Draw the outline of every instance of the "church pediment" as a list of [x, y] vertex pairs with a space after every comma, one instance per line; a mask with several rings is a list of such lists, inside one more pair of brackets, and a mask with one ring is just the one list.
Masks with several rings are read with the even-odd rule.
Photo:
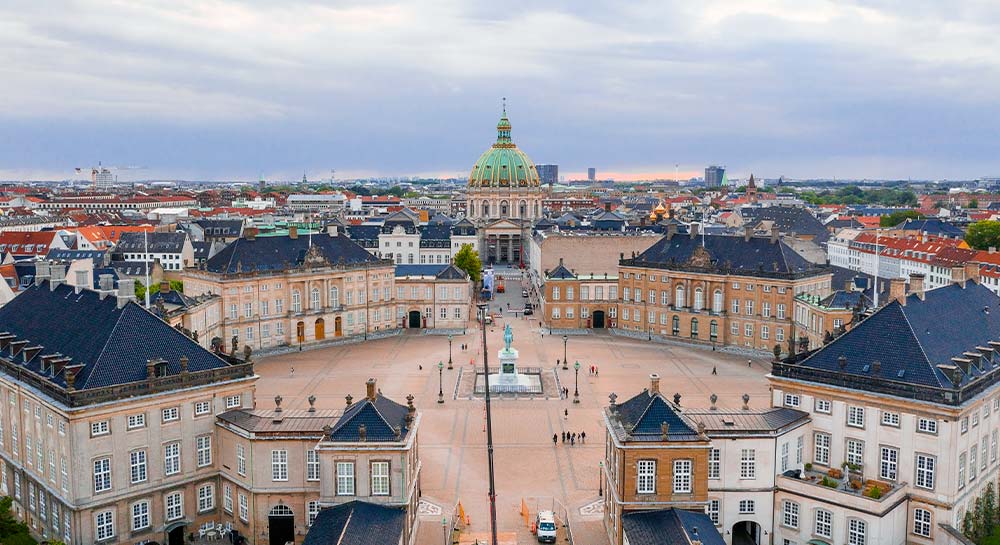
[[519, 230], [521, 229], [520, 225], [509, 220], [505, 219], [501, 219], [488, 224], [487, 227], [489, 229], [512, 229]]

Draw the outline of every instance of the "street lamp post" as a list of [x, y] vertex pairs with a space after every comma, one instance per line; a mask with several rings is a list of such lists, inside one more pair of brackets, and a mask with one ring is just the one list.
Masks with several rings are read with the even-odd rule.
[[444, 539], [444, 545], [449, 545], [448, 533], [447, 526], [447, 519], [446, 517], [442, 517], [442, 527]]
[[443, 376], [442, 378], [443, 370], [443, 362], [439, 361], [438, 367], [439, 371], [439, 397], [437, 402], [440, 404], [444, 404], [443, 389]]
[[448, 336], [449, 350], [449, 357], [448, 368], [449, 370], [453, 369], [452, 349], [453, 335], [449, 334]]
[[599, 461], [599, 496], [603, 497], [603, 461]]
[[579, 399], [578, 380], [579, 375], [580, 365], [579, 361], [576, 361], [574, 365], [575, 373], [575, 380], [574, 399], [574, 403], [580, 403]]
[[568, 335], [563, 335], [562, 340], [563, 338], [564, 346], [564, 352], [563, 365], [562, 370], [568, 370], [567, 347]]

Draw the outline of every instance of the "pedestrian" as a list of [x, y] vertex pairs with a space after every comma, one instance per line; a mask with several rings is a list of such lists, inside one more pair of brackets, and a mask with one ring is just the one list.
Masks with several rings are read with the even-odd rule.
[[595, 376], [599, 376], [599, 367], [595, 366]]
[[565, 443], [566, 441], [566, 432], [564, 431], [561, 433], [562, 443]]
[[557, 446], [558, 442], [558, 438], [557, 434], [553, 434], [552, 438], [554, 446]]
[[566, 409], [564, 409], [564, 417], [567, 418], [568, 418], [568, 408]]
[[717, 370], [716, 366], [713, 366], [712, 373], [712, 375], [717, 375]]
[[747, 365], [748, 363], [748, 368], [751, 367], [752, 367], [752, 360], [750, 359], [748, 359]]
[[422, 370], [422, 365], [418, 365], [419, 370], [423, 371]]
[[580, 432], [581, 442], [584, 443], [585, 443], [586, 435], [585, 431], [581, 431], [583, 432]]
[[573, 432], [572, 435], [572, 439], [571, 443], [574, 445], [577, 437], [577, 433]]

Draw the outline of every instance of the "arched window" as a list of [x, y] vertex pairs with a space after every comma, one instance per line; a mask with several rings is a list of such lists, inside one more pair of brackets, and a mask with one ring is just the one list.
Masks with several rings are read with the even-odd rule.
[[693, 306], [694, 310], [701, 310], [703, 307], [703, 290], [699, 287], [694, 290], [694, 301]]
[[672, 318], [672, 334], [676, 337], [679, 333], [679, 327], [680, 321], [679, 316], [675, 315]]
[[292, 510], [288, 506], [283, 504], [280, 504], [273, 507], [269, 512], [269, 516], [293, 516], [294, 514]]
[[533, 214], [536, 218], [540, 216], [539, 208], [539, 204], [536, 202], [534, 205], [534, 214]]
[[723, 295], [722, 290], [715, 290], [713, 295], [712, 312], [717, 313], [721, 313], [723, 309]]
[[522, 200], [519, 205], [519, 213], [518, 217], [523, 218], [527, 217], [527, 205], [526, 201]]
[[484, 217], [488, 217], [489, 215], [489, 210], [490, 206], [488, 201], [484, 201], [482, 204], [482, 216]]
[[715, 341], [718, 337], [718, 324], [716, 320], [712, 320], [710, 323], [710, 340]]
[[500, 216], [503, 217], [507, 217], [509, 212], [508, 207], [508, 201], [504, 200], [500, 202]]
[[339, 290], [336, 286], [332, 286], [329, 290], [329, 303], [331, 307], [339, 307]]
[[321, 308], [320, 297], [320, 290], [315, 287], [311, 289], [310, 296], [310, 308], [315, 310]]
[[413, 264], [414, 262], [414, 256], [411, 252], [411, 254], [408, 254], [408, 264]]
[[693, 338], [697, 338], [698, 336], [698, 319], [696, 318], [692, 318], [691, 321], [691, 337]]
[[301, 312], [302, 309], [301, 304], [301, 293], [297, 290], [293, 290], [292, 295], [292, 308], [293, 312]]
[[678, 285], [675, 289], [675, 308], [681, 308], [685, 307], [685, 291], [683, 285]]

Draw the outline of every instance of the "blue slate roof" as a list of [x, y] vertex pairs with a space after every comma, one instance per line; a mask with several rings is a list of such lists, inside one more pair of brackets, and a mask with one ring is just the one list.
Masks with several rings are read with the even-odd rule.
[[964, 237], [964, 232], [960, 228], [956, 226], [938, 219], [908, 219], [894, 228], [898, 229], [909, 230], [914, 230], [931, 235], [953, 238], [959, 238]]
[[377, 242], [378, 236], [380, 232], [381, 226], [377, 225], [349, 225], [347, 228], [348, 233], [351, 238], [355, 240], [373, 240]]
[[150, 253], [180, 253], [183, 249], [184, 243], [188, 234], [184, 232], [150, 232], [146, 233], [140, 232], [127, 232], [122, 234], [114, 249], [114, 253], [130, 252], [135, 253], [145, 253], [147, 246]]
[[436, 276], [444, 270], [449, 265], [445, 264], [418, 264], [414, 265], [404, 264], [395, 265], [395, 277], [418, 276]]
[[[406, 420], [408, 408], [385, 397], [381, 393], [376, 393], [374, 399], [366, 397], [348, 407], [331, 431], [330, 436], [331, 441], [355, 442], [359, 441], [359, 427], [364, 424], [366, 432], [366, 441], [383, 442], [405, 441], [409, 430], [409, 424]], [[395, 427], [400, 427], [401, 433], [397, 440]]]
[[437, 274], [437, 278], [443, 280], [469, 280], [469, 277], [467, 273], [453, 264], [449, 264], [442, 271]]
[[70, 261], [84, 259], [93, 259], [96, 264], [102, 262], [106, 254], [105, 250], [77, 250], [53, 249], [47, 255], [48, 259], [57, 260], [65, 260]]
[[661, 423], [669, 424], [668, 440], [688, 441], [697, 439], [697, 434], [692, 424], [680, 414], [678, 408], [659, 393], [654, 393], [647, 389], [621, 404], [617, 405], [616, 416], [630, 436], [630, 440], [641, 441], [661, 441]]
[[699, 542], [703, 545], [726, 545], [724, 540], [707, 514], [671, 508], [651, 511], [627, 512], [622, 516], [622, 525], [624, 533], [630, 545], [689, 545], [693, 542]]
[[[953, 383], [954, 378], [940, 369], [938, 365], [955, 366], [954, 357], [963, 357], [964, 352], [977, 352], [976, 347], [989, 347], [989, 341], [1000, 341], [1000, 298], [985, 287], [974, 282], [954, 284], [925, 292], [923, 301], [916, 294], [907, 296], [905, 305], [892, 301], [847, 332], [790, 368], [817, 369], [832, 372], [829, 379], [836, 381], [836, 375], [845, 374], [892, 381], [905, 384], [943, 388], [966, 385], [1000, 366], [1000, 357], [994, 358], [994, 363], [985, 359], [981, 369], [974, 365], [963, 371], [958, 385]], [[879, 380], [862, 381], [877, 391]], [[841, 370], [839, 359], [845, 356], [845, 366]], [[875, 371], [874, 361], [879, 361], [879, 371]]]
[[379, 262], [368, 251], [347, 237], [318, 234], [320, 235], [291, 237], [287, 236], [259, 237], [252, 239], [241, 238], [233, 241], [206, 262], [206, 270], [216, 273], [261, 272], [281, 270], [302, 265], [310, 246], [332, 265], [342, 264], [349, 265]]
[[[623, 264], [639, 266], [659, 266], [667, 268], [692, 269], [755, 276], [759, 273], [802, 276], [829, 272], [826, 268], [809, 262], [782, 241], [772, 242], [768, 237], [752, 237], [748, 240], [741, 236], [708, 235], [704, 236], [675, 235], [671, 237], [664, 237], [634, 259], [625, 259]], [[699, 263], [698, 259], [691, 260], [697, 253], [703, 256], [702, 247], [707, 254], [709, 263]]]
[[577, 277], [574, 273], [564, 266], [563, 262], [563, 258], [560, 258], [559, 264], [552, 270], [547, 272], [546, 277], [548, 279], [558, 279], [562, 280], [569, 279], [574, 279]]
[[405, 510], [398, 508], [392, 508], [360, 501], [352, 501], [347, 503], [327, 508], [321, 510], [305, 536], [303, 545], [396, 545], [401, 541], [406, 518]]
[[[42, 349], [24, 365], [29, 369], [40, 373], [41, 356], [58, 353], [73, 359], [69, 365], [82, 364], [84, 368], [78, 372], [75, 386], [77, 391], [142, 381], [147, 379], [147, 360], [161, 358], [167, 361], [169, 375], [180, 374], [180, 356], [188, 357], [188, 369], [192, 372], [227, 367], [227, 363], [132, 301], [119, 310], [114, 293], [102, 300], [96, 292], [86, 289], [77, 294], [73, 287], [64, 284], [51, 291], [47, 280], [40, 285], [30, 287], [0, 309], [0, 330], [13, 334], [20, 340], [29, 340], [28, 346], [41, 345]], [[64, 375], [60, 374], [48, 378], [52, 383], [65, 388]], [[11, 359], [9, 348], [0, 352], [0, 357]]]
[[860, 305], [862, 309], [872, 306], [872, 302], [860, 291], [850, 291], [838, 290], [821, 300], [820, 305], [827, 308], [846, 309], [852, 309]]
[[829, 231], [810, 211], [802, 207], [778, 206], [756, 208], [752, 207], [741, 208], [739, 212], [746, 223], [755, 226], [763, 221], [770, 221], [779, 228], [780, 233], [802, 235], [812, 235], [817, 242], [825, 241], [829, 236]]

